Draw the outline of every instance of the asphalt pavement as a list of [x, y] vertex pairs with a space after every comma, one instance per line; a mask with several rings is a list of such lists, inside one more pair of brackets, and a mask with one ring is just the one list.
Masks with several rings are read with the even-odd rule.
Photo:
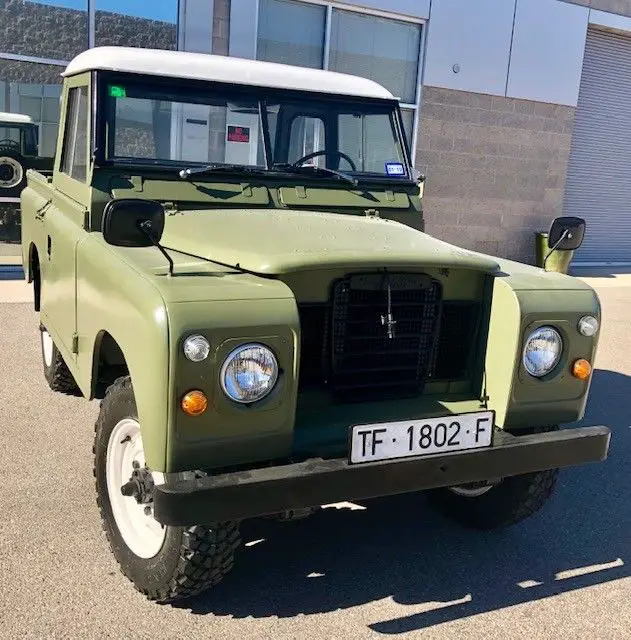
[[630, 638], [631, 634], [631, 377], [631, 277], [603, 273], [593, 281], [603, 304], [603, 328], [585, 424], [606, 424], [614, 431], [608, 461], [562, 471], [556, 492], [541, 512], [522, 524], [499, 532], [479, 533], [463, 530], [431, 511], [421, 494], [328, 507], [309, 519], [285, 524], [266, 520], [244, 523], [244, 542], [234, 570], [216, 589], [179, 605], [157, 605], [144, 600], [118, 570], [101, 531], [93, 490], [91, 447], [97, 403], [51, 393], [43, 378], [36, 316], [30, 303], [30, 292], [22, 282], [0, 282], [0, 638], [114, 638], [311, 639], [337, 640], [384, 637], [484, 640]]

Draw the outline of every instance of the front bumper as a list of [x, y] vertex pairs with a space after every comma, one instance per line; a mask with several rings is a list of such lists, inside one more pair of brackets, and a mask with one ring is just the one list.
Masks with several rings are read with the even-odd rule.
[[418, 458], [352, 465], [345, 459], [315, 459], [299, 463], [188, 479], [167, 478], [165, 483], [155, 486], [154, 515], [157, 520], [166, 525], [202, 525], [229, 520], [237, 520], [344, 501], [351, 501], [462, 484], [606, 460], [610, 438], [610, 430], [602, 425], [521, 436], [514, 436], [502, 431], [496, 431], [492, 448]]

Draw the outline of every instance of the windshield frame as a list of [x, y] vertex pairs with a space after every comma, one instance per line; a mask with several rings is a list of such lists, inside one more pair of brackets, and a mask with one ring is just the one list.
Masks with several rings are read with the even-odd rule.
[[[267, 106], [275, 103], [297, 101], [308, 105], [309, 101], [339, 103], [349, 106], [355, 104], [359, 110], [368, 113], [373, 109], [381, 110], [386, 109], [392, 112], [395, 138], [395, 144], [400, 145], [406, 176], [393, 176], [364, 172], [347, 172], [361, 183], [414, 184], [414, 173], [408, 141], [404, 131], [399, 101], [375, 98], [364, 98], [340, 94], [261, 87], [250, 84], [217, 83], [184, 78], [166, 78], [151, 75], [109, 71], [95, 72], [93, 79], [96, 88], [93, 105], [93, 130], [92, 150], [95, 167], [112, 168], [144, 168], [154, 170], [161, 169], [166, 171], [201, 165], [206, 163], [181, 160], [146, 158], [118, 158], [113, 155], [113, 136], [110, 128], [114, 117], [114, 99], [109, 97], [107, 88], [109, 84], [129, 84], [157, 91], [163, 91], [176, 95], [182, 91], [184, 103], [188, 92], [207, 97], [209, 101], [218, 97], [237, 100], [246, 100], [258, 103], [263, 151], [266, 166], [256, 165], [243, 165], [244, 170], [235, 170], [233, 175], [242, 175], [250, 169], [255, 169], [270, 177], [289, 176], [296, 180], [296, 175], [272, 167], [272, 151]], [[314, 172], [313, 176], [301, 174], [299, 179], [332, 184], [344, 184], [334, 177]], [[210, 173], [195, 175], [195, 180], [209, 180]], [[206, 164], [227, 164], [231, 163], [209, 162]], [[221, 176], [229, 176], [231, 172], [225, 171]]]

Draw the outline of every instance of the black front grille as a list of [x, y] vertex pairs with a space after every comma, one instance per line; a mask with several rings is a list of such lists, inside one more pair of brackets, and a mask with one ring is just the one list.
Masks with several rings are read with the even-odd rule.
[[[336, 402], [379, 400], [420, 395], [427, 380], [464, 380], [473, 378], [482, 307], [479, 301], [443, 301], [441, 284], [423, 274], [391, 274], [388, 281], [382, 274], [350, 276], [333, 284], [331, 298], [328, 303], [300, 304], [301, 339], [300, 391], [327, 390]], [[390, 309], [394, 323], [392, 337], [388, 335], [387, 319], [388, 309], [388, 283], [391, 291]]]
[[421, 390], [429, 371], [436, 342], [441, 300], [441, 284], [422, 274], [368, 274], [352, 276], [337, 282], [333, 285], [330, 328], [331, 352], [330, 370], [332, 391], [338, 399], [347, 401], [407, 395], [417, 395]]

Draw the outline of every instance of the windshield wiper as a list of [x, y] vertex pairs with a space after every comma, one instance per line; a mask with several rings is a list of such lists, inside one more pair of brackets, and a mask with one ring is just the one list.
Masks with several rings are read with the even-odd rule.
[[260, 168], [246, 165], [228, 164], [210, 164], [191, 167], [188, 167], [179, 171], [179, 177], [183, 179], [188, 179], [191, 175], [216, 172], [228, 172], [251, 173], [260, 174], [264, 172], [264, 170]]
[[276, 163], [272, 166], [275, 169], [303, 175], [306, 173], [322, 173], [327, 175], [334, 176], [351, 184], [354, 186], [358, 186], [358, 180], [348, 174], [331, 169], [314, 165], [298, 165], [287, 163]]

